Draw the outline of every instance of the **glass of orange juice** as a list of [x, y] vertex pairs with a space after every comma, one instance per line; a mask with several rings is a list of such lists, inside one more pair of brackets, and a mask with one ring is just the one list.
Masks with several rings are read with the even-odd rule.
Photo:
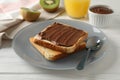
[[85, 17], [88, 11], [89, 3], [90, 5], [90, 0], [64, 0], [64, 3], [67, 14], [71, 17], [76, 18], [81, 18]]

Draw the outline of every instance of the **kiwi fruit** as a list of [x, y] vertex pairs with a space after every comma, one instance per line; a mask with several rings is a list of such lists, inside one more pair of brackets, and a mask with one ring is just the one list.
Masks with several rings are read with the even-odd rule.
[[26, 21], [33, 22], [31, 21], [36, 21], [39, 17], [41, 13], [38, 11], [27, 8], [22, 7], [21, 9], [20, 7], [20, 12], [24, 20], [25, 19]]
[[40, 0], [40, 4], [42, 8], [46, 11], [51, 13], [57, 11], [58, 7], [59, 9], [60, 0]]

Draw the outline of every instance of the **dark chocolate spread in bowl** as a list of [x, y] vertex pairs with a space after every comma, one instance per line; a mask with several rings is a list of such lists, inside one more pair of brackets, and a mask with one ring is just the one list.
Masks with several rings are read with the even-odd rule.
[[99, 5], [97, 6], [91, 7], [90, 10], [91, 11], [95, 13], [102, 14], [109, 14], [113, 13], [113, 10], [111, 9], [106, 6]]

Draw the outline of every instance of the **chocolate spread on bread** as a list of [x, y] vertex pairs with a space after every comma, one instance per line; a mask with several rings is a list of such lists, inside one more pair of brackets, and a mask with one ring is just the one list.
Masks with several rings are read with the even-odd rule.
[[45, 30], [44, 31], [39, 33], [39, 37], [42, 37], [39, 39], [42, 39], [50, 41], [55, 44], [60, 46], [64, 46], [68, 47], [73, 45], [77, 42], [79, 38], [85, 34], [83, 30], [81, 30], [68, 26], [69, 25], [66, 26], [62, 24], [58, 23], [55, 23], [53, 24]]

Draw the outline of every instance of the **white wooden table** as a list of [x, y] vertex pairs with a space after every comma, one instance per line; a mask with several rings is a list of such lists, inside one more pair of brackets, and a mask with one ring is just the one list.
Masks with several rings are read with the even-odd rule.
[[[110, 41], [111, 42], [109, 42], [111, 46], [108, 47], [108, 51], [107, 52], [104, 56], [103, 58], [96, 62], [92, 64], [89, 64], [85, 69], [81, 71], [73, 70], [60, 71], [52, 70], [48, 70], [32, 66], [27, 63], [18, 56], [16, 54], [11, 46], [11, 42], [13, 41], [5, 41], [4, 44], [0, 50], [0, 80], [120, 80], [120, 16], [115, 16], [115, 17], [113, 20], [113, 21], [112, 25], [108, 26], [107, 28], [103, 28], [101, 29], [108, 37]], [[114, 9], [116, 14], [120, 14], [120, 8], [119, 10], [120, 4], [120, 0], [92, 0], [91, 3], [91, 5], [96, 4], [104, 4], [111, 5]], [[61, 18], [67, 19], [71, 19], [65, 14], [62, 15], [56, 18], [62, 19]]]

